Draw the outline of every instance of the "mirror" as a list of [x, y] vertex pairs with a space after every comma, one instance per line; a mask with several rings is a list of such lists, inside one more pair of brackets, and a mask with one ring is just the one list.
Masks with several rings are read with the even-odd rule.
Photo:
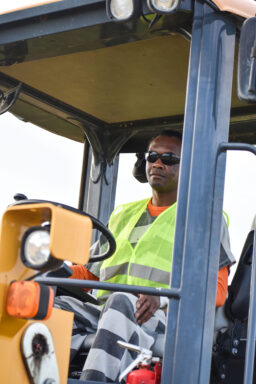
[[242, 25], [239, 45], [238, 66], [238, 95], [239, 99], [252, 102], [256, 102], [256, 17], [253, 17], [246, 20]]

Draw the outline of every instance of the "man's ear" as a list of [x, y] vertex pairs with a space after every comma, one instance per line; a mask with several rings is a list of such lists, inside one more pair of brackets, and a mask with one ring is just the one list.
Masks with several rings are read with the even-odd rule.
[[136, 153], [137, 160], [134, 165], [132, 172], [133, 175], [139, 182], [144, 183], [148, 182], [146, 175], [146, 166], [145, 153]]

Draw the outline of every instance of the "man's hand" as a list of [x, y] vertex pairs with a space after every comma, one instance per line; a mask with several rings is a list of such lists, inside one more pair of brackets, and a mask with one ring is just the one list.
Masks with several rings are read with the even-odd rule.
[[159, 296], [155, 296], [139, 294], [138, 299], [136, 305], [137, 310], [135, 313], [135, 317], [138, 323], [138, 324], [142, 324], [150, 319], [154, 314], [160, 307], [160, 298]]

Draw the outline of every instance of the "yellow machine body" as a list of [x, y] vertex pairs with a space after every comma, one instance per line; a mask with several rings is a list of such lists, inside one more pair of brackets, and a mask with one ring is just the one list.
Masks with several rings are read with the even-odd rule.
[[[20, 343], [24, 331], [32, 321], [24, 319], [19, 319], [9, 316], [6, 311], [6, 296], [11, 280], [23, 280], [34, 275], [35, 271], [26, 267], [22, 262], [20, 256], [21, 241], [25, 231], [32, 226], [40, 226], [43, 222], [50, 221], [50, 252], [53, 257], [62, 260], [67, 260], [77, 264], [85, 264], [88, 260], [92, 229], [92, 223], [90, 218], [62, 207], [49, 203], [40, 203], [36, 204], [29, 204], [15, 205], [8, 208], [2, 217], [0, 244], [0, 343], [1, 377], [1, 383], [29, 383], [29, 376], [23, 363]], [[46, 325], [52, 334], [61, 383], [66, 383], [67, 379], [69, 362], [70, 344], [72, 329], [73, 314], [54, 308], [51, 317], [45, 321], [39, 321]], [[60, 327], [60, 324], [65, 324], [65, 327]]]

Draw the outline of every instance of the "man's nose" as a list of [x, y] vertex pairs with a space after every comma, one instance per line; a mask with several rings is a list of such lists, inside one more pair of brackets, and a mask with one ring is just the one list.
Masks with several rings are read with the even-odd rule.
[[153, 167], [158, 168], [163, 168], [164, 166], [164, 165], [159, 157], [152, 165]]

